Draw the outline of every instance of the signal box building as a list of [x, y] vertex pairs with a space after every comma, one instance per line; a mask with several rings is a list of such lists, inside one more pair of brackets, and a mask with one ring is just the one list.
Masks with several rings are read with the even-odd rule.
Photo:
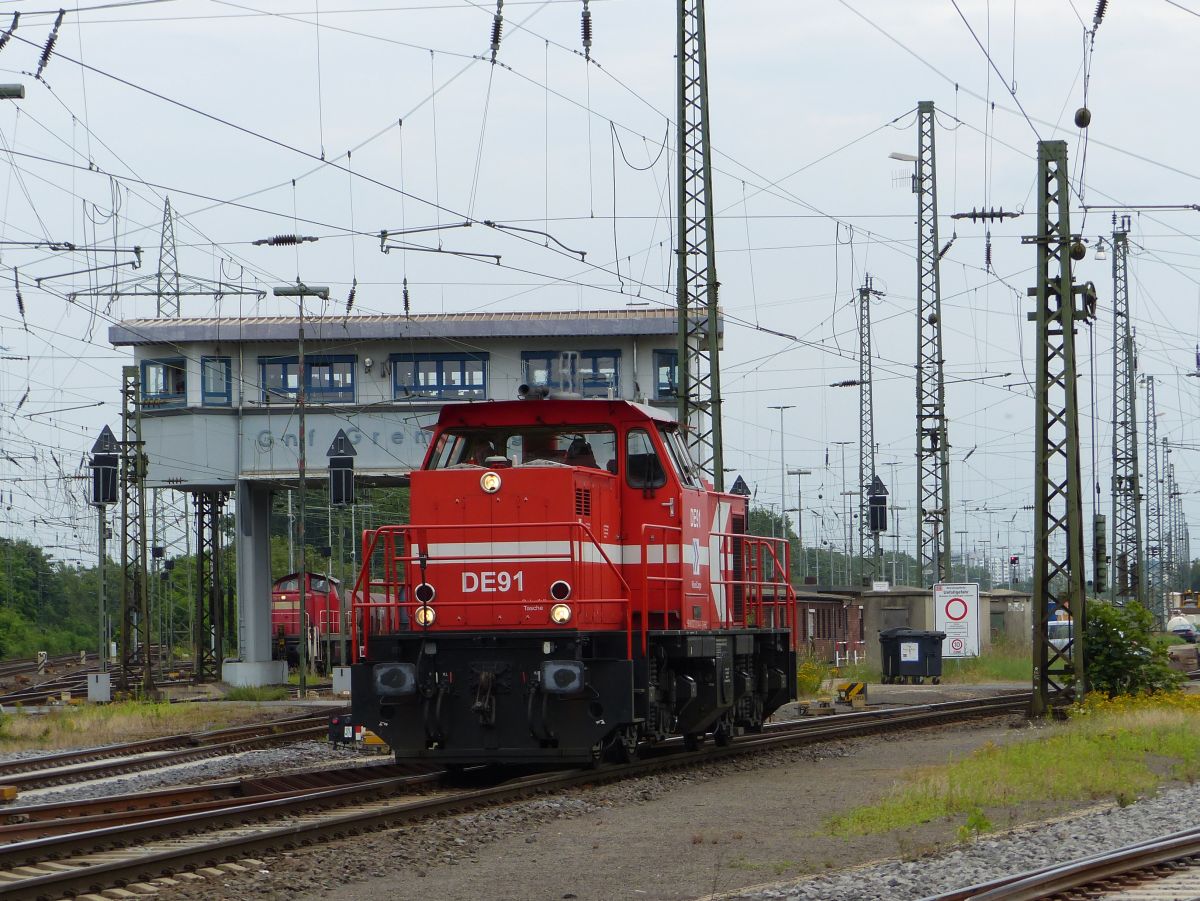
[[[268, 524], [271, 489], [297, 484], [299, 443], [305, 441], [307, 482], [316, 487], [327, 478], [325, 451], [341, 429], [354, 445], [354, 478], [366, 484], [393, 484], [422, 463], [430, 426], [444, 403], [515, 399], [522, 386], [596, 398], [620, 398], [674, 408], [678, 372], [675, 308], [602, 311], [304, 317], [305, 371], [299, 368], [299, 317], [139, 319], [123, 321], [109, 329], [112, 345], [132, 348], [140, 379], [142, 434], [148, 459], [147, 486], [188, 491], [229, 491], [235, 496], [240, 617], [238, 655], [224, 664], [223, 677], [234, 684], [254, 685], [283, 681], [282, 663], [271, 660], [269, 625], [270, 587]], [[304, 380], [306, 435], [300, 436], [296, 401]]]

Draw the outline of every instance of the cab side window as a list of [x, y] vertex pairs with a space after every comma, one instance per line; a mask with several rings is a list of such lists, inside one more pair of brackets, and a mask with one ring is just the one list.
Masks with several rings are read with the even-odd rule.
[[642, 429], [633, 429], [627, 434], [626, 451], [626, 480], [630, 488], [653, 489], [666, 485], [666, 472], [648, 432]]

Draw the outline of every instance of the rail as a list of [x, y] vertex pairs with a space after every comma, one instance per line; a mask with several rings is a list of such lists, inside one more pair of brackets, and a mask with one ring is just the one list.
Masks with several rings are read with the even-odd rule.
[[[415, 622], [416, 609], [422, 605], [413, 590], [424, 581], [429, 567], [496, 565], [507, 563], [564, 563], [575, 591], [570, 602], [579, 611], [575, 621], [599, 621], [583, 614], [589, 609], [602, 615], [605, 605], [620, 605], [628, 656], [632, 658], [633, 632], [630, 589], [623, 575], [587, 524], [576, 521], [559, 522], [452, 524], [429, 526], [393, 525], [363, 532], [362, 565], [351, 594], [354, 663], [367, 657], [371, 630], [396, 633]], [[527, 596], [505, 601], [492, 592], [477, 599], [458, 593], [451, 603], [455, 608], [502, 608], [515, 612], [531, 603]], [[382, 578], [373, 578], [376, 557], [381, 556]], [[443, 535], [453, 540], [441, 544], [436, 540]], [[482, 536], [478, 542], [469, 542], [471, 535]], [[536, 530], [534, 538], [520, 537]]]

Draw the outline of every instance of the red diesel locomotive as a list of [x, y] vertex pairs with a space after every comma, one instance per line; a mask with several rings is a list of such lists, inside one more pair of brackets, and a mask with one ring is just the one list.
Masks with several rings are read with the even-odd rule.
[[642, 744], [681, 734], [692, 746], [708, 735], [723, 743], [739, 731], [760, 729], [766, 717], [796, 694], [795, 596], [788, 582], [787, 542], [746, 535], [747, 498], [716, 492], [698, 475], [673, 418], [651, 407], [618, 400], [534, 399], [443, 407], [423, 467], [411, 475], [411, 522], [363, 532], [363, 565], [352, 594], [353, 641], [352, 702], [354, 721], [380, 735], [400, 758], [428, 758], [447, 764], [580, 762], [633, 756]]
[[[330, 662], [340, 664], [345, 635], [342, 626], [342, 603], [339, 591], [341, 583], [323, 574], [308, 572], [306, 585], [308, 642], [306, 648], [308, 664], [315, 669], [326, 669]], [[300, 573], [292, 573], [275, 581], [272, 588], [271, 623], [278, 656], [292, 666], [299, 665], [299, 649]]]

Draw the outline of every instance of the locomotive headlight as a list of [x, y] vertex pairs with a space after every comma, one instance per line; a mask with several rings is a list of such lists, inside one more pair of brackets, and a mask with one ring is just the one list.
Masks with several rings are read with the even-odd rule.
[[564, 580], [557, 580], [550, 585], [549, 591], [551, 598], [556, 601], [561, 602], [568, 600], [570, 598], [572, 589], [570, 584]]
[[436, 619], [436, 612], [434, 608], [429, 606], [421, 606], [416, 609], [414, 616], [417, 624], [423, 627], [427, 627], [433, 624]]
[[422, 582], [414, 588], [414, 597], [419, 603], [427, 605], [433, 601], [436, 596], [436, 590], [430, 583]]
[[498, 473], [491, 471], [487, 471], [481, 476], [480, 483], [481, 488], [485, 493], [494, 494], [500, 489], [502, 481]]
[[555, 624], [564, 625], [571, 621], [572, 615], [572, 608], [568, 605], [563, 603], [559, 603], [553, 605], [550, 609], [550, 618]]

